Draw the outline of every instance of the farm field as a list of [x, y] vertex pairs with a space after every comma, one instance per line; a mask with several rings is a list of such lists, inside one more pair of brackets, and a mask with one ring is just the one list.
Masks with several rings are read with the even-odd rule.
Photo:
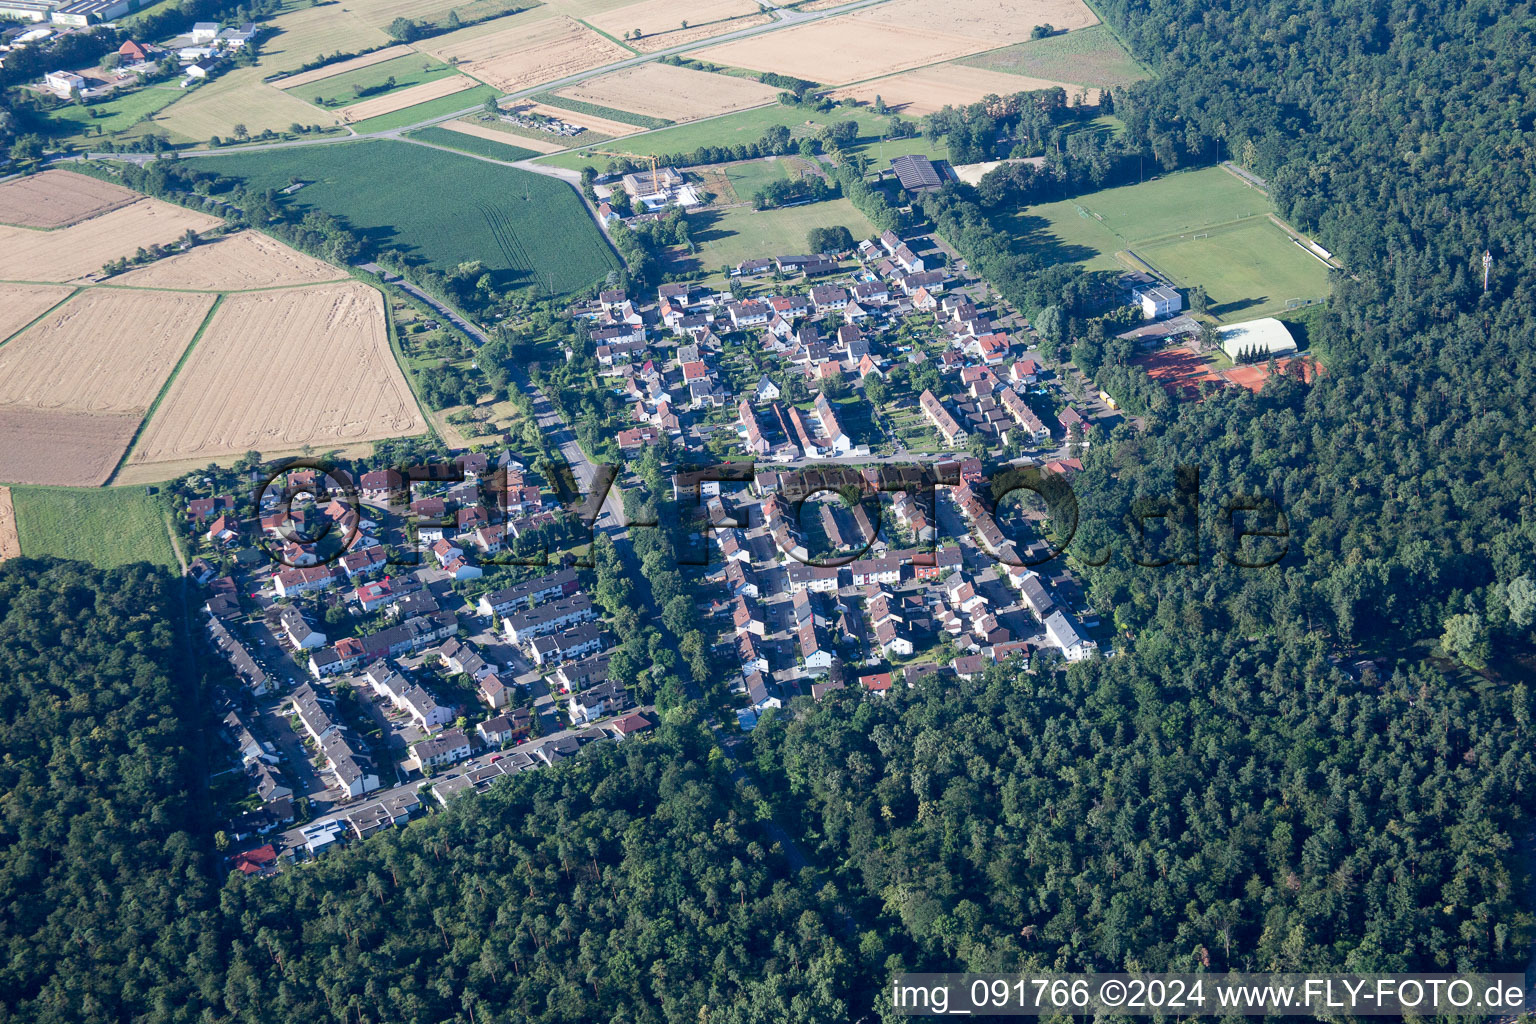
[[471, 136], [510, 147], [527, 151], [529, 157], [535, 157], [539, 154], [558, 152], [567, 147], [556, 136], [539, 133], [525, 133], [482, 114], [445, 122], [414, 134], [439, 130], [446, 130], [460, 135]]
[[[241, 177], [255, 187], [282, 188], [294, 176], [311, 183], [287, 201], [339, 215], [381, 247], [397, 248], [446, 273], [467, 260], [480, 259], [502, 286], [524, 284], [559, 293], [587, 287], [618, 264], [578, 195], [567, 185], [551, 178], [405, 142], [375, 140], [330, 146], [197, 157], [222, 174]], [[422, 188], [424, 182], [452, 182], [452, 188]]]
[[1212, 299], [1212, 313], [1223, 319], [1248, 319], [1283, 307], [1288, 298], [1324, 298], [1328, 293], [1327, 270], [1267, 219], [1271, 206], [1268, 198], [1217, 167], [1163, 176], [1144, 184], [1107, 189], [1075, 199], [1027, 207], [1013, 218], [1019, 245], [1051, 254], [1053, 259], [1077, 261], [1092, 269], [1123, 270], [1130, 265], [1115, 256], [1129, 250], [1181, 286], [1203, 285]]
[[[291, 123], [335, 125], [335, 115], [323, 112], [290, 93], [263, 81], [269, 75], [296, 69], [326, 53], [359, 51], [391, 42], [386, 33], [350, 7], [327, 3], [284, 13], [268, 22], [275, 30], [263, 44], [255, 66], [233, 68], [211, 82], [199, 86], [156, 116], [156, 124], [181, 140], [205, 141], [214, 135], [229, 137], [236, 124], [245, 124], [251, 132], [286, 130]], [[292, 82], [279, 82], [285, 88], [292, 88]]]
[[401, 44], [344, 61], [292, 75], [275, 81], [271, 84], [284, 91], [337, 77], [403, 57], [409, 57], [417, 52], [408, 44]]
[[1033, 0], [1023, 8], [1006, 0], [892, 0], [886, 3], [839, 16], [699, 51], [692, 56], [715, 63], [761, 71], [771, 71], [830, 84], [855, 83], [1027, 40], [1034, 25], [1045, 23], [1069, 30], [1095, 24], [1098, 20], [1080, 0]]
[[320, 450], [367, 440], [424, 433], [425, 423], [389, 347], [382, 295], [359, 281], [297, 289], [251, 292], [226, 297], [142, 432], [129, 460], [135, 464], [207, 458], [258, 450], [269, 454], [297, 450], [309, 444]]
[[298, 86], [285, 80], [273, 84], [294, 95], [320, 106], [338, 106], [356, 102], [356, 91], [382, 88], [391, 77], [396, 81], [391, 92], [404, 90], [450, 76], [455, 73], [451, 67], [427, 55], [419, 54], [406, 47], [400, 47], [405, 52], [393, 58], [308, 82], [310, 86], [297, 93], [291, 91]]
[[1016, 92], [1042, 90], [1060, 86], [1066, 89], [1070, 97], [1077, 91], [1087, 92], [1087, 102], [1097, 104], [1099, 97], [1098, 89], [1076, 89], [1067, 83], [1034, 78], [956, 64], [947, 64], [922, 68], [836, 90], [831, 95], [836, 101], [851, 100], [872, 105], [877, 97], [898, 114], [914, 117], [935, 112], [946, 106], [963, 106], [978, 102], [989, 94], [1006, 95]]
[[774, 102], [779, 90], [751, 80], [652, 62], [598, 76], [558, 91], [556, 96], [675, 121], [692, 120]]
[[0, 185], [0, 224], [43, 229], [64, 227], [137, 201], [143, 197], [136, 192], [100, 179], [63, 170], [51, 169], [35, 175], [13, 179]]
[[0, 484], [0, 561], [21, 556], [21, 552], [10, 488]]
[[650, 52], [765, 23], [772, 20], [754, 0], [643, 0], [610, 11], [585, 18], [588, 24], [611, 36], [623, 38], [638, 29], [642, 34], [641, 38], [629, 41], [631, 46], [643, 52]]
[[797, 207], [759, 212], [740, 207], [722, 211], [706, 211], [689, 217], [691, 233], [700, 250], [696, 257], [690, 257], [699, 272], [714, 274], [723, 266], [736, 264], [749, 258], [803, 252], [806, 247], [806, 234], [813, 227], [847, 226], [856, 240], [878, 234], [869, 221], [845, 198]]
[[213, 306], [214, 296], [203, 294], [94, 288], [85, 290], [0, 348], [0, 409], [64, 409], [86, 413], [145, 412]]
[[[623, 140], [622, 149], [639, 155], [689, 153], [702, 146], [726, 147], [756, 142], [770, 126], [785, 125], [808, 134], [821, 125], [840, 119], [841, 111], [809, 121], [803, 108], [775, 105], [749, 109], [698, 124], [685, 124], [636, 135]], [[586, 165], [603, 166], [610, 160], [607, 156], [592, 153], [589, 148], [539, 159], [539, 163], [579, 170]], [[866, 120], [875, 120], [870, 117], [858, 116], [862, 128]]]
[[110, 279], [112, 285], [204, 291], [228, 291], [298, 285], [346, 279], [344, 271], [253, 230], [243, 230]]
[[266, 130], [286, 131], [291, 124], [333, 126], [339, 122], [334, 112], [324, 111], [300, 99], [298, 94], [287, 92], [261, 81], [271, 71], [258, 66], [232, 68], [213, 81], [199, 87], [155, 116], [153, 126], [168, 133], [173, 142], [204, 143], [214, 136], [232, 138], [236, 124], [244, 124], [252, 134]]
[[516, 137], [503, 133], [496, 133], [500, 138], [488, 137], [493, 130], [487, 130], [485, 134], [477, 132], [463, 132], [454, 127], [462, 122], [450, 122], [443, 126], [433, 126], [410, 133], [409, 138], [499, 160], [512, 161], [525, 159], [538, 155], [533, 150], [522, 148], [510, 141]]
[[142, 198], [136, 202], [61, 229], [47, 232], [0, 226], [0, 280], [51, 282], [72, 281], [99, 272], [103, 265], [115, 259], [133, 255], [140, 246], [175, 243], [188, 230], [207, 231], [224, 223], [217, 218], [150, 198]]
[[18, 284], [0, 284], [0, 344], [69, 296], [74, 289], [68, 286]]
[[173, 368], [197, 333], [216, 297], [210, 295], [97, 288], [79, 294], [0, 348], [0, 434], [9, 442], [0, 449], [0, 480], [17, 483], [93, 486], [106, 482]]
[[962, 59], [959, 63], [976, 68], [1091, 86], [1117, 88], [1146, 78], [1145, 73], [1105, 25], [1096, 25], [1042, 39], [1024, 42]]
[[477, 107], [496, 95], [496, 90], [489, 86], [479, 85], [363, 120], [352, 123], [351, 128], [358, 133], [368, 133], [391, 130], [416, 124], [472, 107]]
[[179, 568], [166, 526], [166, 504], [160, 496], [146, 494], [142, 486], [89, 489], [54, 487], [18, 487], [11, 489], [21, 550], [28, 557], [53, 556], [86, 561], [103, 568], [144, 561], [173, 570]]
[[381, 29], [386, 29], [391, 22], [401, 17], [434, 25], [446, 24], [450, 12], [456, 13], [462, 22], [475, 22], [535, 6], [538, 0], [360, 0], [351, 0], [347, 7], [366, 21]]
[[632, 55], [630, 51], [569, 17], [556, 16], [501, 29], [490, 34], [458, 39], [459, 32], [425, 41], [416, 48], [458, 66], [462, 71], [505, 92], [522, 90], [623, 59]]
[[[447, 97], [453, 97], [462, 92], [476, 88], [475, 80], [463, 75], [450, 75], [367, 99], [341, 109], [337, 114], [344, 123], [362, 122]], [[457, 102], [453, 109], [459, 109], [470, 104], [466, 102]]]

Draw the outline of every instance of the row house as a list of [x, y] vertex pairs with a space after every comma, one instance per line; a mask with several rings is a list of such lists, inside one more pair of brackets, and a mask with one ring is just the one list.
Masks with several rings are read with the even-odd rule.
[[589, 621], [596, 618], [590, 599], [585, 594], [577, 593], [572, 596], [551, 601], [534, 607], [525, 611], [515, 612], [504, 617], [503, 628], [508, 639], [515, 644], [525, 643], [533, 638], [555, 632], [584, 621]]
[[594, 622], [584, 622], [556, 633], [534, 638], [530, 648], [535, 664], [541, 666], [561, 663], [568, 660], [578, 659], [601, 650], [603, 643], [600, 626]]
[[537, 603], [575, 594], [580, 587], [575, 568], [566, 568], [543, 576], [481, 595], [477, 603], [477, 614], [487, 618], [496, 615], [504, 616], [515, 611], [528, 608]]

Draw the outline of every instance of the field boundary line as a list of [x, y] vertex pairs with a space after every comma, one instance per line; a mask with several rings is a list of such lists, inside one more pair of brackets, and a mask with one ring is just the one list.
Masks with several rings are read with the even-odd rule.
[[68, 294], [20, 328], [5, 337], [0, 337], [0, 347], [2, 347], [13, 339], [24, 333], [68, 302], [84, 289], [80, 286], [74, 286]]
[[[355, 272], [353, 277], [378, 292], [383, 303], [387, 337], [392, 356], [404, 377], [431, 436], [446, 448], [449, 444], [433, 418], [432, 411], [420, 392], [416, 374], [409, 365], [399, 338], [394, 316], [390, 304], [393, 295], [388, 284], [368, 279], [362, 276], [363, 272]], [[413, 304], [420, 301], [409, 292], [399, 289], [399, 293], [403, 300]], [[457, 326], [449, 324], [456, 332]]]
[[173, 553], [180, 567], [181, 573], [184, 577], [188, 570], [188, 564], [182, 549], [180, 538], [175, 534], [172, 516], [169, 509], [163, 509], [163, 519]]
[[218, 294], [201, 323], [163, 384], [160, 390], [140, 421], [122, 455], [102, 486], [111, 486], [118, 474], [130, 459], [145, 429], [163, 401], [183, 367], [215, 316], [224, 299], [223, 294]]

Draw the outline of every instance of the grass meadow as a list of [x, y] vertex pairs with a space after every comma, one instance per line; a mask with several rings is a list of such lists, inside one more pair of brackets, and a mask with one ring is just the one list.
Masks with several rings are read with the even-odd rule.
[[160, 496], [147, 494], [144, 487], [80, 488], [12, 486], [12, 496], [22, 554], [29, 557], [50, 556], [83, 560], [104, 568], [144, 561], [175, 570], [179, 567], [169, 540], [166, 522], [167, 506]]
[[440, 271], [450, 272], [463, 262], [480, 259], [501, 287], [531, 286], [544, 293], [561, 294], [587, 288], [619, 264], [578, 195], [569, 185], [551, 178], [407, 142], [372, 140], [356, 143], [202, 157], [210, 169], [260, 188], [283, 189], [293, 176], [309, 184], [287, 201], [340, 216], [381, 249], [398, 249]]
[[690, 216], [691, 235], [699, 247], [699, 253], [690, 259], [697, 272], [714, 274], [724, 265], [734, 265], [748, 258], [799, 253], [806, 250], [806, 233], [813, 227], [847, 226], [857, 240], [878, 234], [869, 221], [845, 198], [807, 205], [759, 212], [744, 206], [721, 211], [707, 211]]
[[[320, 106], [343, 106], [359, 101], [358, 90], [378, 90], [361, 98], [370, 98], [444, 78], [457, 73], [451, 66], [426, 54], [413, 53], [293, 88], [291, 94]], [[392, 76], [396, 84], [387, 91], [382, 87]]]
[[1017, 244], [1056, 261], [1079, 262], [1090, 269], [1123, 270], [1134, 264], [1116, 255], [1129, 251], [1181, 286], [1204, 285], [1211, 299], [1212, 313], [1224, 320], [1245, 319], [1283, 309], [1287, 299], [1327, 297], [1327, 269], [1293, 243], [1266, 216], [1273, 209], [1268, 197], [1217, 167], [1165, 175], [1142, 184], [1112, 188], [1073, 199], [1027, 207], [1011, 218]]
[[[522, 148], [509, 141], [505, 143], [436, 126], [430, 126], [408, 133], [407, 137], [471, 154], [506, 161], [524, 160], [538, 155], [535, 151]], [[508, 140], [516, 138], [508, 134]]]
[[957, 60], [957, 64], [1053, 81], [1096, 87], [1118, 88], [1143, 79], [1148, 76], [1106, 26], [1102, 24], [1016, 44]]

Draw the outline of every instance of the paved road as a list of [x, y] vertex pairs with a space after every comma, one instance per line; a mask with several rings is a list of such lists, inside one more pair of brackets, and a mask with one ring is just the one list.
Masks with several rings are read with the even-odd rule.
[[[597, 76], [697, 50], [776, 31], [792, 25], [809, 23], [887, 2], [887, 0], [855, 0], [842, 6], [818, 12], [797, 12], [774, 7], [771, 3], [766, 4], [776, 20], [765, 25], [755, 26], [679, 45], [630, 58], [503, 95], [501, 101], [526, 99], [540, 93], [568, 87]], [[482, 109], [482, 105], [475, 105], [409, 125], [383, 131], [368, 133], [350, 132], [346, 135], [253, 144], [181, 153], [202, 158], [267, 150], [332, 145], [365, 139], [389, 138], [399, 139], [411, 132], [471, 114]], [[82, 156], [59, 158], [65, 160], [102, 158], [144, 163], [160, 158], [162, 154], [89, 153]], [[570, 172], [557, 172], [552, 168], [538, 167], [531, 169], [567, 180]], [[422, 144], [418, 140], [404, 139], [415, 144]]]
[[[579, 492], [583, 495], [590, 495], [597, 470], [579, 446], [573, 433], [550, 401], [533, 383], [521, 365], [513, 364], [510, 368], [514, 382], [532, 402], [536, 424], [541, 433], [554, 443], [572, 470]], [[418, 287], [371, 262], [360, 267], [407, 292], [428, 305], [452, 323], [479, 345], [485, 345], [490, 339], [480, 328]], [[625, 526], [622, 505], [617, 488], [611, 488], [606, 495], [595, 526], [613, 535]]]

